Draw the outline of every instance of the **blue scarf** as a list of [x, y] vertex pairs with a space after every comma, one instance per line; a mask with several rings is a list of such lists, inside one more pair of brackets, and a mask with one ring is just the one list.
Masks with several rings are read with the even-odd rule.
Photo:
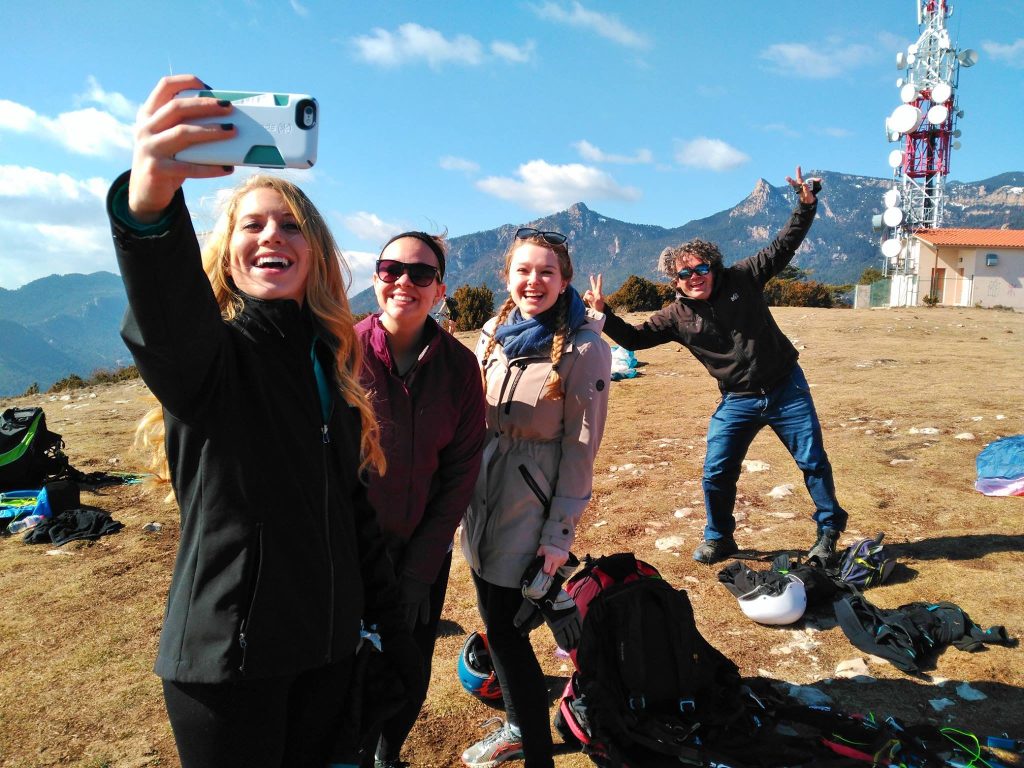
[[[546, 355], [550, 352], [559, 312], [558, 301], [554, 306], [539, 315], [528, 319], [523, 317], [518, 308], [512, 311], [504, 324], [495, 329], [494, 336], [504, 349], [506, 357], [510, 359], [522, 357]], [[568, 301], [567, 326], [570, 332], [575, 331], [585, 320], [586, 306], [577, 291], [571, 285], [567, 287], [565, 297]]]

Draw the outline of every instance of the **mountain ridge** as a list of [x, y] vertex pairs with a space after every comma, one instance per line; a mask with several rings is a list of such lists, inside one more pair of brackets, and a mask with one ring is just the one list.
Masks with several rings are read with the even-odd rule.
[[[43, 389], [73, 372], [86, 377], [94, 370], [128, 364], [131, 359], [117, 332], [127, 303], [119, 276], [106, 272], [46, 276], [15, 290], [0, 289], [0, 395], [18, 394], [35, 382]], [[588, 274], [603, 273], [606, 291], [612, 292], [632, 274], [659, 281], [656, 263], [661, 250], [698, 236], [718, 244], [728, 265], [766, 246], [787, 220], [797, 200], [786, 184], [776, 186], [758, 177], [747, 196], [729, 208], [675, 227], [626, 222], [603, 215], [581, 200], [560, 211], [522, 224], [568, 234], [577, 285], [585, 286]], [[879, 235], [871, 230], [871, 216], [883, 212], [882, 196], [892, 185], [891, 179], [824, 171], [808, 171], [805, 175], [823, 178], [816, 221], [792, 263], [818, 281], [836, 284], [854, 283], [867, 266], [880, 266]], [[946, 181], [945, 226], [956, 227], [1024, 229], [1024, 172], [1012, 171], [974, 182]], [[519, 225], [506, 223], [493, 228], [450, 238], [447, 267], [449, 293], [461, 285], [488, 285], [498, 297], [505, 293], [500, 273], [502, 256]], [[371, 288], [349, 297], [354, 313], [364, 313], [378, 308]]]

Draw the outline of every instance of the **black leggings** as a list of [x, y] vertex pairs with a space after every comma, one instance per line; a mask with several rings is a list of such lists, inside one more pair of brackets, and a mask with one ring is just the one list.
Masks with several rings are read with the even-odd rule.
[[551, 730], [548, 720], [548, 693], [543, 672], [528, 638], [523, 636], [513, 627], [513, 618], [524, 600], [520, 590], [493, 585], [483, 580], [474, 573], [473, 577], [478, 597], [478, 608], [485, 624], [490, 653], [501, 688], [508, 721], [521, 729], [526, 768], [554, 768]]
[[349, 660], [288, 677], [209, 684], [163, 681], [165, 703], [175, 738], [182, 768], [324, 768], [328, 761], [329, 750], [338, 727], [353, 660]]

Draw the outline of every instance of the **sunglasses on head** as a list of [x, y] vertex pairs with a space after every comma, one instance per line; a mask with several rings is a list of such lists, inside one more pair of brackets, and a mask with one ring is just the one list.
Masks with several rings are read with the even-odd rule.
[[526, 227], [520, 227], [515, 234], [515, 240], [528, 239], [532, 237], [542, 237], [547, 244], [557, 245], [564, 244], [567, 240], [567, 236], [561, 233], [553, 231], [542, 231], [534, 228]]
[[687, 280], [694, 274], [701, 276], [707, 275], [711, 270], [711, 266], [706, 263], [701, 263], [692, 268], [687, 267], [682, 269], [677, 272], [678, 279]]
[[379, 259], [376, 264], [376, 273], [379, 279], [386, 283], [393, 283], [399, 280], [403, 274], [407, 274], [414, 285], [421, 287], [426, 287], [432, 284], [439, 276], [438, 269], [428, 264], [420, 263], [410, 263], [389, 259]]

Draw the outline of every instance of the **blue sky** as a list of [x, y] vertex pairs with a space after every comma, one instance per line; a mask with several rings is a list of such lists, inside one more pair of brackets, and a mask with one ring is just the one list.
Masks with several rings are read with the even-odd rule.
[[[162, 74], [192, 72], [216, 88], [310, 93], [320, 101], [320, 141], [317, 166], [292, 176], [324, 211], [354, 270], [356, 291], [367, 285], [375, 252], [390, 235], [405, 229], [447, 230], [453, 236], [529, 221], [581, 201], [607, 217], [671, 227], [725, 209], [745, 198], [760, 177], [781, 185], [794, 166], [889, 178], [884, 118], [899, 104], [895, 55], [918, 37], [915, 0], [859, 0], [855, 2], [656, 0], [628, 4], [591, 0], [352, 2], [348, 0], [150, 0], [137, 4], [43, 0], [7, 7], [0, 96], [0, 287], [12, 289], [46, 274], [116, 270], [103, 204], [107, 185], [130, 164], [133, 114]], [[959, 47], [978, 50], [979, 65], [960, 71], [962, 149], [953, 155], [950, 178], [971, 182], [1024, 167], [1024, 149], [1017, 135], [1024, 112], [1024, 4], [1018, 0], [956, 1], [947, 27]], [[200, 228], [214, 217], [218, 182], [186, 181], [186, 196]]]

